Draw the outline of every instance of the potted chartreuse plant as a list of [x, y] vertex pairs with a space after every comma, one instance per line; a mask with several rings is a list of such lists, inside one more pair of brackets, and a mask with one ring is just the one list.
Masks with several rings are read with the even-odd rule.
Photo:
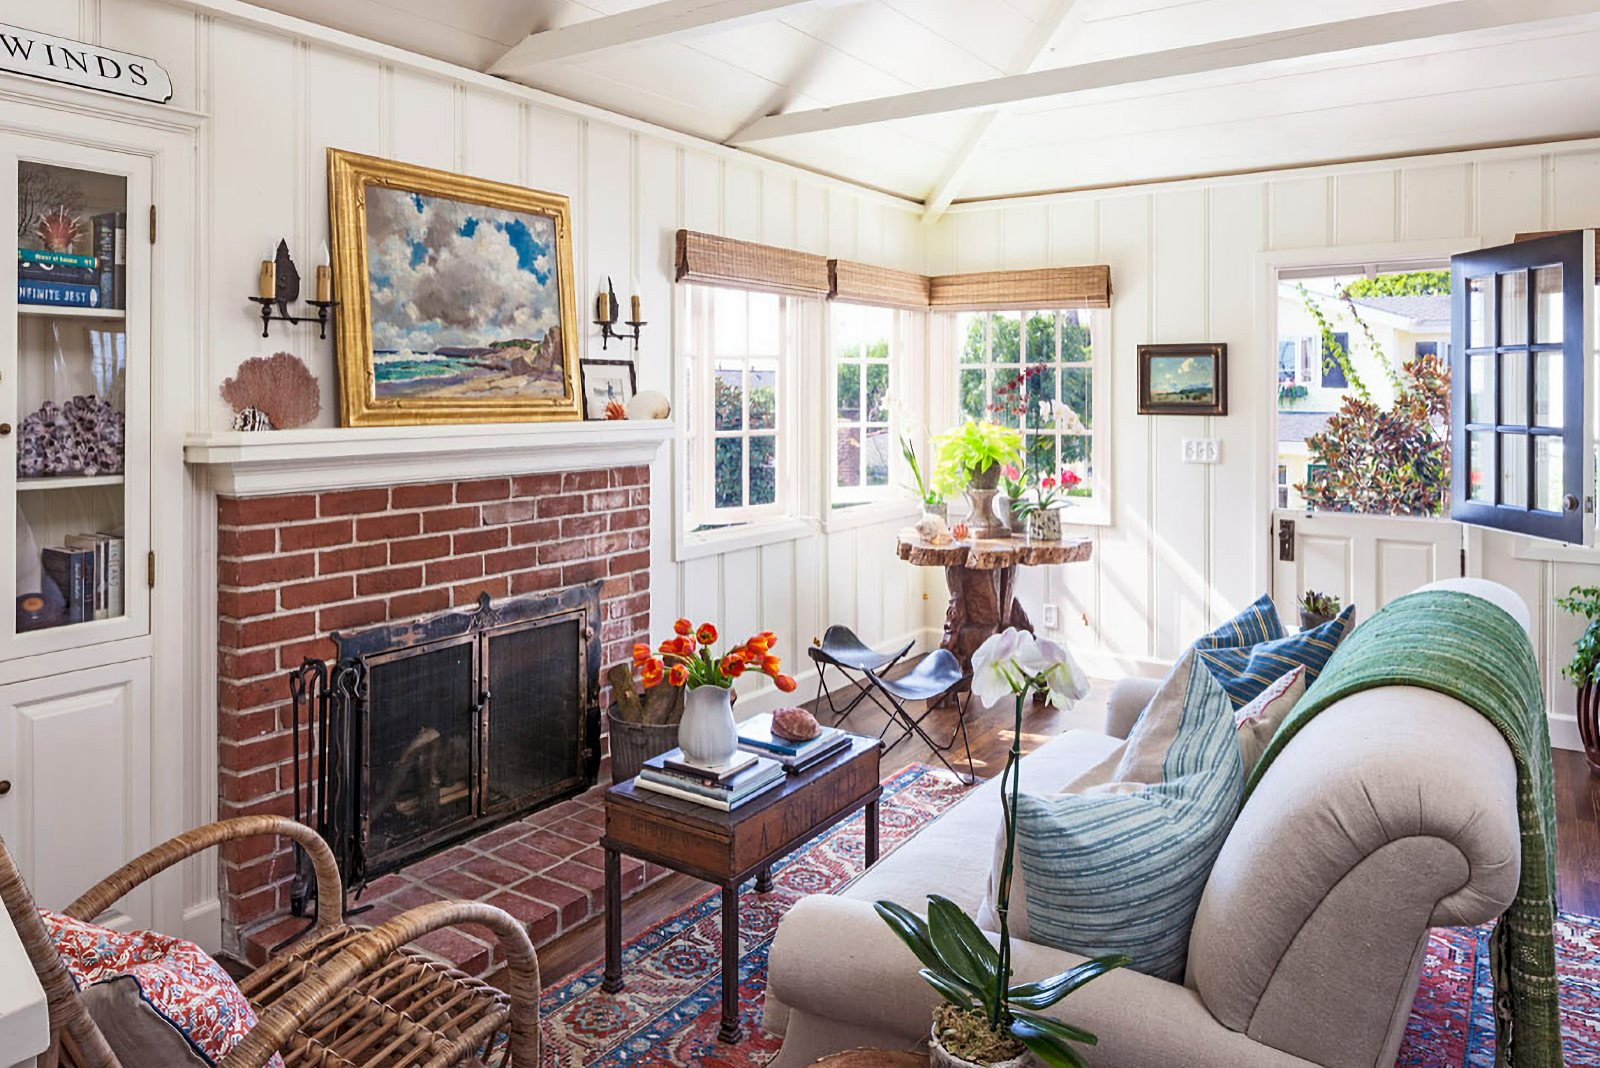
[[1564, 597], [1555, 598], [1555, 604], [1566, 612], [1581, 616], [1585, 621], [1584, 630], [1575, 643], [1573, 657], [1563, 669], [1563, 674], [1577, 689], [1577, 716], [1586, 757], [1592, 774], [1600, 772], [1600, 587], [1575, 587]]
[[923, 965], [918, 974], [947, 1002], [936, 1009], [930, 1032], [930, 1059], [934, 1068], [962, 1068], [973, 1065], [1020, 1068], [1035, 1058], [1050, 1068], [1083, 1068], [1087, 1063], [1074, 1044], [1095, 1045], [1096, 1035], [1041, 1013], [1093, 979], [1128, 962], [1126, 955], [1098, 957], [1049, 978], [1014, 985], [1008, 915], [1015, 854], [1023, 708], [1027, 697], [1040, 692], [1057, 708], [1067, 708], [1089, 693], [1087, 677], [1064, 646], [1011, 628], [986, 640], [972, 656], [972, 695], [987, 705], [1013, 696], [1015, 717], [1012, 741], [1000, 782], [1006, 846], [994, 905], [999, 924], [998, 945], [991, 944], [972, 918], [944, 896], [929, 895], [927, 920], [890, 901], [877, 901], [874, 908]]
[[1023, 440], [1019, 431], [996, 423], [968, 420], [960, 427], [932, 439], [936, 450], [935, 478], [955, 481], [966, 487], [971, 513], [967, 522], [974, 538], [1003, 537], [1008, 531], [994, 514], [993, 502], [1004, 466], [1015, 461], [1020, 453]]

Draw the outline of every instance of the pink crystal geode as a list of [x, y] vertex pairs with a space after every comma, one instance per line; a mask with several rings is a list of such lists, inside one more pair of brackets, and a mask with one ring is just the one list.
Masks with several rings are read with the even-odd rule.
[[812, 714], [804, 709], [795, 707], [777, 709], [772, 716], [772, 733], [782, 738], [793, 741], [806, 741], [816, 737], [821, 729], [818, 722]]

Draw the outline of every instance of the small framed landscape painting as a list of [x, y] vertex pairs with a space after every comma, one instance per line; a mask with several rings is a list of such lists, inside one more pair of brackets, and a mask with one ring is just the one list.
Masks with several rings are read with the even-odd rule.
[[607, 406], [614, 402], [626, 406], [636, 394], [635, 364], [630, 360], [586, 359], [581, 361], [585, 420], [603, 420], [607, 418]]
[[583, 416], [574, 336], [577, 325], [572, 268], [570, 207], [567, 197], [333, 149], [328, 154], [341, 420], [346, 426], [578, 420]]
[[1138, 414], [1227, 415], [1226, 344], [1138, 345]]

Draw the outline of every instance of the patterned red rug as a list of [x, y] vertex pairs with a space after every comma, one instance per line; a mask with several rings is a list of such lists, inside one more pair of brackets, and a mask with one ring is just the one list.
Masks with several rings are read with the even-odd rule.
[[[806, 894], [835, 892], [861, 870], [864, 848], [862, 819], [859, 815], [809, 844], [774, 870], [774, 892], [761, 896], [747, 891], [741, 898], [741, 1000], [746, 1039], [733, 1047], [715, 1039], [720, 1020], [719, 898], [715, 890], [624, 946], [625, 990], [613, 996], [599, 990], [604, 964], [600, 961], [542, 996], [546, 1068], [680, 1068], [760, 1068], [775, 1057], [779, 1043], [760, 1031], [768, 949], [781, 916]], [[1435, 930], [1431, 936], [1417, 997], [1396, 1068], [1493, 1068], [1494, 1039], [1488, 959], [1488, 927]], [[1557, 932], [1566, 1066], [1600, 1066], [1600, 919], [1562, 913]], [[945, 772], [916, 764], [886, 781], [880, 819], [885, 854], [957, 801], [968, 789]]]

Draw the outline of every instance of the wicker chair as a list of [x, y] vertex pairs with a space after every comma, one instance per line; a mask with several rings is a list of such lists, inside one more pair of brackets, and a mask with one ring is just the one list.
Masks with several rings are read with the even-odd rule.
[[[175, 838], [137, 858], [69, 905], [65, 914], [88, 921], [154, 875], [211, 846], [261, 833], [288, 837], [299, 843], [310, 857], [317, 878], [317, 915], [312, 931], [239, 984], [260, 1018], [256, 1027], [220, 1062], [218, 1068], [260, 1068], [278, 1051], [290, 1068], [480, 1068], [479, 1051], [507, 1037], [493, 1064], [540, 1068], [538, 1005], [540, 985], [537, 957], [525, 928], [506, 912], [480, 903], [443, 901], [416, 908], [374, 928], [344, 924], [338, 912], [344, 894], [336, 863], [325, 842], [306, 825], [276, 816], [246, 816], [214, 823]], [[0, 895], [45, 990], [54, 1042], [39, 1068], [144, 1068], [121, 1065], [92, 1018], [54, 947], [9, 853], [0, 840]], [[414, 939], [440, 928], [465, 923], [481, 925], [495, 931], [507, 956], [506, 993], [405, 947]]]

